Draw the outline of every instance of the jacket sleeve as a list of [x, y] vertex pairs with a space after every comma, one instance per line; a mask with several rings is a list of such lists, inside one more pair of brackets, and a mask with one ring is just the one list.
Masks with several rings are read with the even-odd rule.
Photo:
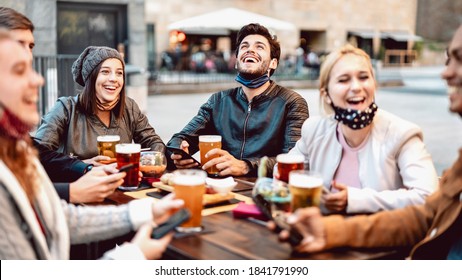
[[423, 239], [431, 225], [438, 205], [441, 198], [441, 192], [438, 192], [428, 197], [425, 205], [416, 205], [391, 211], [384, 211], [371, 215], [362, 215], [350, 217], [346, 217], [338, 215], [333, 215], [323, 218], [324, 222], [327, 242], [326, 249], [345, 246], [369, 248], [376, 247], [409, 247], [413, 246]]
[[123, 235], [137, 229], [143, 224], [148, 222], [153, 223], [152, 205], [153, 200], [149, 198], [133, 200], [127, 204], [116, 206], [83, 206], [70, 204], [62, 201], [62, 205], [68, 224], [71, 244], [79, 244], [103, 240]]
[[72, 182], [78, 179], [83, 175], [85, 170], [89, 164], [87, 164], [78, 159], [68, 156], [50, 149], [46, 146], [39, 143], [37, 139], [33, 138], [33, 143], [35, 147], [39, 153], [39, 158], [46, 171], [52, 182]]
[[64, 99], [60, 98], [55, 104], [53, 108], [42, 118], [42, 121], [35, 135], [35, 139], [40, 143], [46, 146], [50, 149], [55, 151], [59, 149], [60, 144], [65, 142], [65, 135], [67, 130], [68, 124], [68, 120], [69, 112], [63, 103]]
[[136, 143], [140, 143], [144, 147], [150, 147], [154, 151], [159, 151], [165, 153], [166, 149], [165, 148], [165, 144], [156, 132], [154, 128], [149, 124], [149, 121], [145, 114], [142, 113], [135, 101], [131, 102], [131, 115], [135, 124], [133, 138]]
[[[287, 153], [294, 147], [296, 143], [301, 137], [302, 126], [305, 121], [309, 116], [309, 112], [308, 105], [306, 101], [303, 97], [298, 94], [294, 92], [289, 100], [287, 104], [286, 117], [286, 124], [284, 134], [279, 136], [284, 138], [282, 153]], [[250, 170], [248, 175], [255, 176], [260, 165], [260, 158], [247, 158], [243, 160], [245, 160], [249, 166]], [[273, 169], [276, 163], [276, 157], [270, 157], [266, 164], [267, 176], [271, 177], [272, 175]]]
[[433, 192], [434, 192], [438, 185], [438, 178], [430, 154], [426, 151], [425, 146], [419, 134], [414, 134], [413, 136], [403, 137], [406, 141], [400, 145], [396, 155], [396, 164], [404, 187], [394, 190], [388, 190], [378, 191], [371, 188], [358, 189], [356, 188], [348, 188], [348, 202], [347, 213], [370, 212], [376, 212], [382, 210], [388, 210], [400, 208], [410, 205], [420, 204], [424, 203], [426, 197]]

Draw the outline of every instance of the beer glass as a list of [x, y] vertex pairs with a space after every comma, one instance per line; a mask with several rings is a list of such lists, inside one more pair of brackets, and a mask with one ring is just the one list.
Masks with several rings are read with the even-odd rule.
[[118, 135], [105, 135], [101, 136], [98, 136], [97, 139], [98, 151], [98, 155], [100, 155], [107, 156], [111, 158], [110, 160], [100, 161], [101, 163], [106, 164], [116, 162], [116, 152], [115, 147], [120, 141], [120, 136]]
[[205, 192], [205, 180], [207, 176], [206, 172], [198, 169], [181, 169], [173, 171], [173, 184], [175, 197], [184, 200], [185, 206], [191, 213], [191, 218], [176, 229], [181, 232], [199, 232], [202, 230], [201, 223], [202, 217], [201, 213], [203, 208], [203, 196]]
[[283, 181], [287, 183], [289, 182], [289, 173], [293, 170], [303, 170], [304, 168], [304, 156], [302, 155], [286, 154], [279, 154], [276, 158], [278, 169], [279, 176], [279, 180]]
[[[218, 157], [218, 155], [207, 158], [205, 156], [209, 151], [215, 148], [220, 148], [221, 150], [222, 144], [221, 146], [222, 137], [219, 135], [203, 135], [199, 136], [199, 147], [201, 159], [201, 165], [203, 165], [210, 160], [214, 158]], [[213, 175], [218, 175], [219, 171], [216, 167], [217, 166], [212, 166], [206, 170], [208, 174]]]
[[133, 164], [134, 167], [127, 171], [127, 174], [121, 187], [120, 185], [118, 189], [125, 190], [137, 190], [139, 182], [138, 180], [139, 176], [138, 177], [139, 169], [141, 144], [117, 144], [115, 148], [116, 150], [117, 167], [118, 169], [129, 164]]
[[140, 157], [140, 170], [143, 174], [143, 181], [151, 185], [153, 182], [158, 181], [166, 169], [167, 165], [167, 160], [163, 152], [155, 151], [147, 151], [145, 152], [141, 152]]
[[289, 172], [289, 186], [292, 198], [291, 203], [291, 210], [294, 211], [299, 208], [309, 207], [314, 206], [319, 206], [322, 192], [323, 184], [323, 180], [320, 174], [313, 171], [301, 170], [297, 170]]

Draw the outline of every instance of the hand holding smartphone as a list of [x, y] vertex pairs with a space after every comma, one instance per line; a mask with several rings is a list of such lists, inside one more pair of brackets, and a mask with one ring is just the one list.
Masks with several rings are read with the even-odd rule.
[[252, 198], [255, 203], [262, 213], [264, 215], [269, 219], [273, 221], [276, 225], [276, 233], [280, 232], [284, 229], [289, 231], [290, 233], [288, 241], [292, 246], [297, 246], [303, 240], [303, 236], [299, 232], [294, 229], [288, 224], [286, 222], [284, 217], [280, 216], [272, 216], [271, 211], [270, 203], [260, 194], [255, 194]]
[[171, 231], [185, 222], [190, 219], [191, 215], [190, 211], [186, 208], [182, 208], [175, 213], [164, 223], [153, 229], [151, 236], [151, 238], [155, 239], [159, 239], [161, 238]]
[[168, 151], [174, 154], [177, 154], [182, 156], [182, 160], [189, 159], [193, 159], [191, 160], [195, 161], [193, 162], [198, 164], [196, 168], [201, 168], [201, 163], [194, 158], [189, 154], [183, 150], [179, 148], [168, 146], [167, 147]]

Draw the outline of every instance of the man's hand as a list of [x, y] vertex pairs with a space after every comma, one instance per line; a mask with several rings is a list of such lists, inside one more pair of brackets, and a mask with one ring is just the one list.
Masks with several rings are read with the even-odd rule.
[[220, 170], [219, 175], [222, 176], [226, 176], [230, 175], [235, 176], [241, 176], [245, 175], [249, 172], [249, 168], [246, 162], [241, 160], [237, 159], [228, 152], [221, 149], [216, 148], [211, 150], [206, 154], [206, 158], [217, 156], [219, 156], [210, 160], [202, 166], [202, 169], [205, 170], [215, 165], [217, 169]]
[[[193, 168], [198, 166], [197, 162], [196, 164], [192, 159], [182, 159], [182, 156], [178, 154], [173, 154], [172, 153], [171, 158], [178, 169], [186, 169]], [[184, 150], [185, 152], [189, 154], [189, 144], [188, 142], [183, 140], [180, 146], [180, 149]]]
[[[310, 253], [322, 251], [326, 245], [326, 239], [324, 229], [324, 225], [322, 220], [322, 216], [318, 207], [311, 207], [307, 208], [303, 208], [297, 209], [295, 213], [289, 216], [286, 221], [292, 227], [293, 227], [304, 237], [301, 243], [293, 248], [299, 252], [305, 252]], [[279, 235], [280, 241], [287, 241], [290, 234], [288, 230], [283, 230]], [[275, 227], [274, 222], [268, 222], [268, 228], [274, 231]]]

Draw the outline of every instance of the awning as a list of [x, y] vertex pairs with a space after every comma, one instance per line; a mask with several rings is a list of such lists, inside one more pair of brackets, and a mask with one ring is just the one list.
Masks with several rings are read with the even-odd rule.
[[415, 35], [405, 31], [396, 31], [390, 32], [386, 31], [388, 32], [382, 32], [381, 35], [382, 38], [389, 38], [399, 42], [415, 41], [414, 42], [423, 40], [422, 37]]
[[364, 39], [373, 39], [375, 36], [375, 31], [371, 30], [351, 30], [353, 31], [349, 31], [349, 33], [355, 36], [360, 37]]
[[175, 22], [168, 25], [168, 30], [179, 30], [188, 33], [211, 34], [224, 35], [229, 34], [230, 31], [238, 31], [245, 25], [251, 23], [258, 23], [274, 31], [296, 31], [296, 26], [292, 23], [254, 13], [234, 8], [228, 8], [226, 9], [220, 10], [196, 16]]

